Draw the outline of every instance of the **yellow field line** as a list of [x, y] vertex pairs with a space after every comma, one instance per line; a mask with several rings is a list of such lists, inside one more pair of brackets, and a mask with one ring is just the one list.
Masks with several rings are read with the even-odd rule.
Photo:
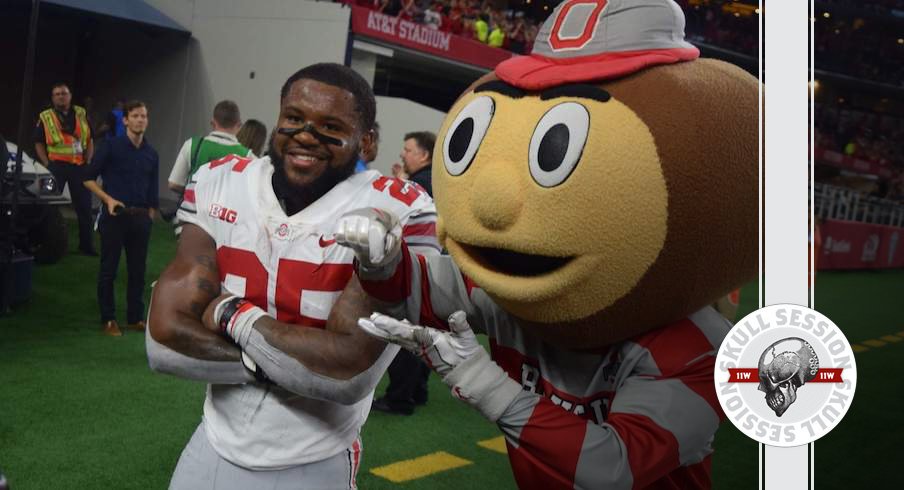
[[868, 339], [870, 340], [865, 340], [861, 342], [861, 343], [871, 347], [881, 347], [888, 344], [885, 342], [880, 340], [872, 339]]
[[500, 436], [495, 438], [485, 440], [477, 442], [477, 445], [489, 450], [497, 452], [503, 454], [507, 454], [507, 449], [504, 436]]
[[473, 464], [473, 462], [442, 451], [423, 456], [371, 469], [371, 473], [396, 483], [399, 483], [424, 477], [436, 473]]
[[852, 344], [852, 350], [856, 353], [864, 352], [865, 351], [869, 350], [869, 348], [861, 345], [859, 344]]
[[881, 339], [890, 342], [901, 342], [902, 338], [898, 336], [892, 335], [888, 335], [880, 337]]

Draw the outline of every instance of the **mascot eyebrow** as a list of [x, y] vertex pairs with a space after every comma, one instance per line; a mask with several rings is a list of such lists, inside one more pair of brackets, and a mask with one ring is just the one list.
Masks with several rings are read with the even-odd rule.
[[[584, 98], [604, 102], [610, 100], [611, 96], [608, 92], [595, 85], [583, 84], [569, 84], [549, 88], [540, 92], [540, 100], [549, 100], [560, 97], [567, 97]], [[486, 91], [499, 93], [508, 97], [517, 99], [526, 96], [527, 92], [521, 89], [506, 83], [500, 80], [494, 80], [482, 84], [475, 88], [474, 92], [477, 93]]]

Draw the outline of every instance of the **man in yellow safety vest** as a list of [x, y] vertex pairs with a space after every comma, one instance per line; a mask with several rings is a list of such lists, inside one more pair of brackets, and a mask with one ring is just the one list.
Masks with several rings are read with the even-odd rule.
[[66, 83], [57, 83], [52, 88], [52, 107], [40, 113], [34, 135], [36, 153], [39, 161], [52, 172], [59, 185], [63, 186], [68, 185], [73, 206], [77, 215], [79, 227], [79, 249], [84, 255], [97, 256], [93, 242], [90, 193], [82, 184], [86, 165], [91, 160], [94, 150], [85, 108], [71, 105], [71, 93]]

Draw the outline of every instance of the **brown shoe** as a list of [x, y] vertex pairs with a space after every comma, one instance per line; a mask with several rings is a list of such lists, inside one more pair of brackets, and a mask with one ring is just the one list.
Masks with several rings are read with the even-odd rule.
[[117, 337], [123, 335], [116, 321], [112, 320], [104, 323], [103, 332], [105, 335]]
[[143, 321], [139, 321], [135, 323], [131, 323], [127, 324], [127, 328], [131, 330], [140, 331], [145, 331], [146, 327], [146, 323]]

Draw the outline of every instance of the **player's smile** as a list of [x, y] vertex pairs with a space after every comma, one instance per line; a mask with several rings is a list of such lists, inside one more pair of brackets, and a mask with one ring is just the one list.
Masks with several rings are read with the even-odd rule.
[[313, 152], [298, 148], [288, 150], [285, 157], [285, 161], [291, 165], [305, 171], [309, 171], [318, 166], [326, 164], [330, 159], [331, 155], [316, 154]]

